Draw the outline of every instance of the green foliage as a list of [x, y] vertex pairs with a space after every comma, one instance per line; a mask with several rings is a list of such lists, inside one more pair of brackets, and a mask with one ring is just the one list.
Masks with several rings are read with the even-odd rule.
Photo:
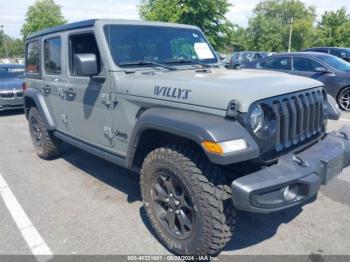
[[344, 7], [336, 11], [327, 11], [323, 14], [320, 22], [318, 23], [316, 31], [315, 39], [313, 43], [316, 46], [350, 46], [350, 16], [347, 11]]
[[299, 0], [266, 0], [259, 3], [253, 11], [253, 16], [250, 18], [248, 27], [246, 30], [246, 37], [248, 40], [245, 45], [245, 49], [256, 50], [271, 51], [276, 52], [288, 50], [290, 23], [293, 18], [292, 50], [299, 50], [310, 43], [313, 33], [313, 24], [315, 21], [316, 16], [315, 8], [306, 6]]
[[231, 42], [233, 30], [233, 24], [226, 19], [225, 14], [228, 12], [231, 5], [228, 0], [200, 0], [202, 1], [194, 0], [141, 0], [141, 3], [139, 7], [139, 11], [141, 18], [151, 21], [158, 21], [178, 23], [195, 25], [202, 29], [215, 49], [222, 49]]
[[64, 24], [67, 22], [64, 18], [61, 12], [61, 7], [52, 0], [38, 0], [31, 6], [30, 6], [26, 14], [25, 24], [23, 26], [21, 32], [24, 38], [33, 33], [47, 28], [55, 26]]
[[3, 33], [5, 32], [1, 31], [0, 32], [0, 58], [7, 58], [7, 55], [5, 46], [4, 42], [5, 40], [8, 54], [9, 57], [15, 57], [19, 58], [23, 57], [24, 49], [24, 44], [22, 40], [23, 39], [13, 38]]

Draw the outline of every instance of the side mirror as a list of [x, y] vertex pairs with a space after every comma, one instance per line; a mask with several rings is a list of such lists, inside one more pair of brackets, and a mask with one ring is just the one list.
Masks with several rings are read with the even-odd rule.
[[315, 72], [322, 73], [330, 73], [330, 70], [324, 67], [316, 67], [315, 70]]
[[96, 55], [92, 53], [87, 53], [85, 54], [75, 54], [74, 57], [74, 70], [76, 75], [81, 76], [94, 76], [98, 74], [98, 65]]

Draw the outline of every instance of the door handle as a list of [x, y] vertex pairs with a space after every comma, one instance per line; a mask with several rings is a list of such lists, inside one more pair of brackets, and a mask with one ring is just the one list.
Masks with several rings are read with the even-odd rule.
[[48, 85], [44, 85], [46, 86], [42, 88], [43, 90], [45, 95], [47, 96], [51, 93], [51, 89]]
[[68, 88], [66, 91], [66, 93], [67, 93], [70, 98], [71, 96], [71, 98], [76, 96], [77, 92], [72, 88]]

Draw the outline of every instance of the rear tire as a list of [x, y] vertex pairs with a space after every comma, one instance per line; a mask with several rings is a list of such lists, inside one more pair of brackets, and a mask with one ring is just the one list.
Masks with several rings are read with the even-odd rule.
[[28, 117], [29, 129], [31, 138], [36, 152], [39, 157], [46, 160], [52, 159], [57, 157], [61, 154], [62, 150], [62, 141], [52, 135], [46, 128], [41, 116], [36, 107], [31, 107]]
[[235, 213], [231, 197], [231, 191], [220, 167], [212, 164], [203, 156], [190, 147], [182, 145], [156, 149], [145, 158], [141, 172], [141, 190], [147, 216], [153, 228], [161, 242], [176, 255], [217, 255], [231, 238], [234, 229], [235, 219]]

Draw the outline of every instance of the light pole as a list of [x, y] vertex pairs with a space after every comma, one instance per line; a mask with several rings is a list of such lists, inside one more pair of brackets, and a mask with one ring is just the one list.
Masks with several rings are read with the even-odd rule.
[[4, 26], [2, 25], [0, 25], [1, 31], [3, 37], [3, 41], [4, 45], [7, 58], [9, 58], [8, 49], [7, 48], [5, 36], [4, 31]]
[[291, 17], [290, 22], [290, 28], [289, 37], [288, 52], [291, 52], [291, 46], [292, 38], [293, 24], [293, 17]]
[[107, 12], [108, 16], [108, 18], [111, 18], [111, 7], [112, 5], [111, 0], [108, 0], [108, 5], [107, 3], [108, 7], [106, 8], [108, 8]]

